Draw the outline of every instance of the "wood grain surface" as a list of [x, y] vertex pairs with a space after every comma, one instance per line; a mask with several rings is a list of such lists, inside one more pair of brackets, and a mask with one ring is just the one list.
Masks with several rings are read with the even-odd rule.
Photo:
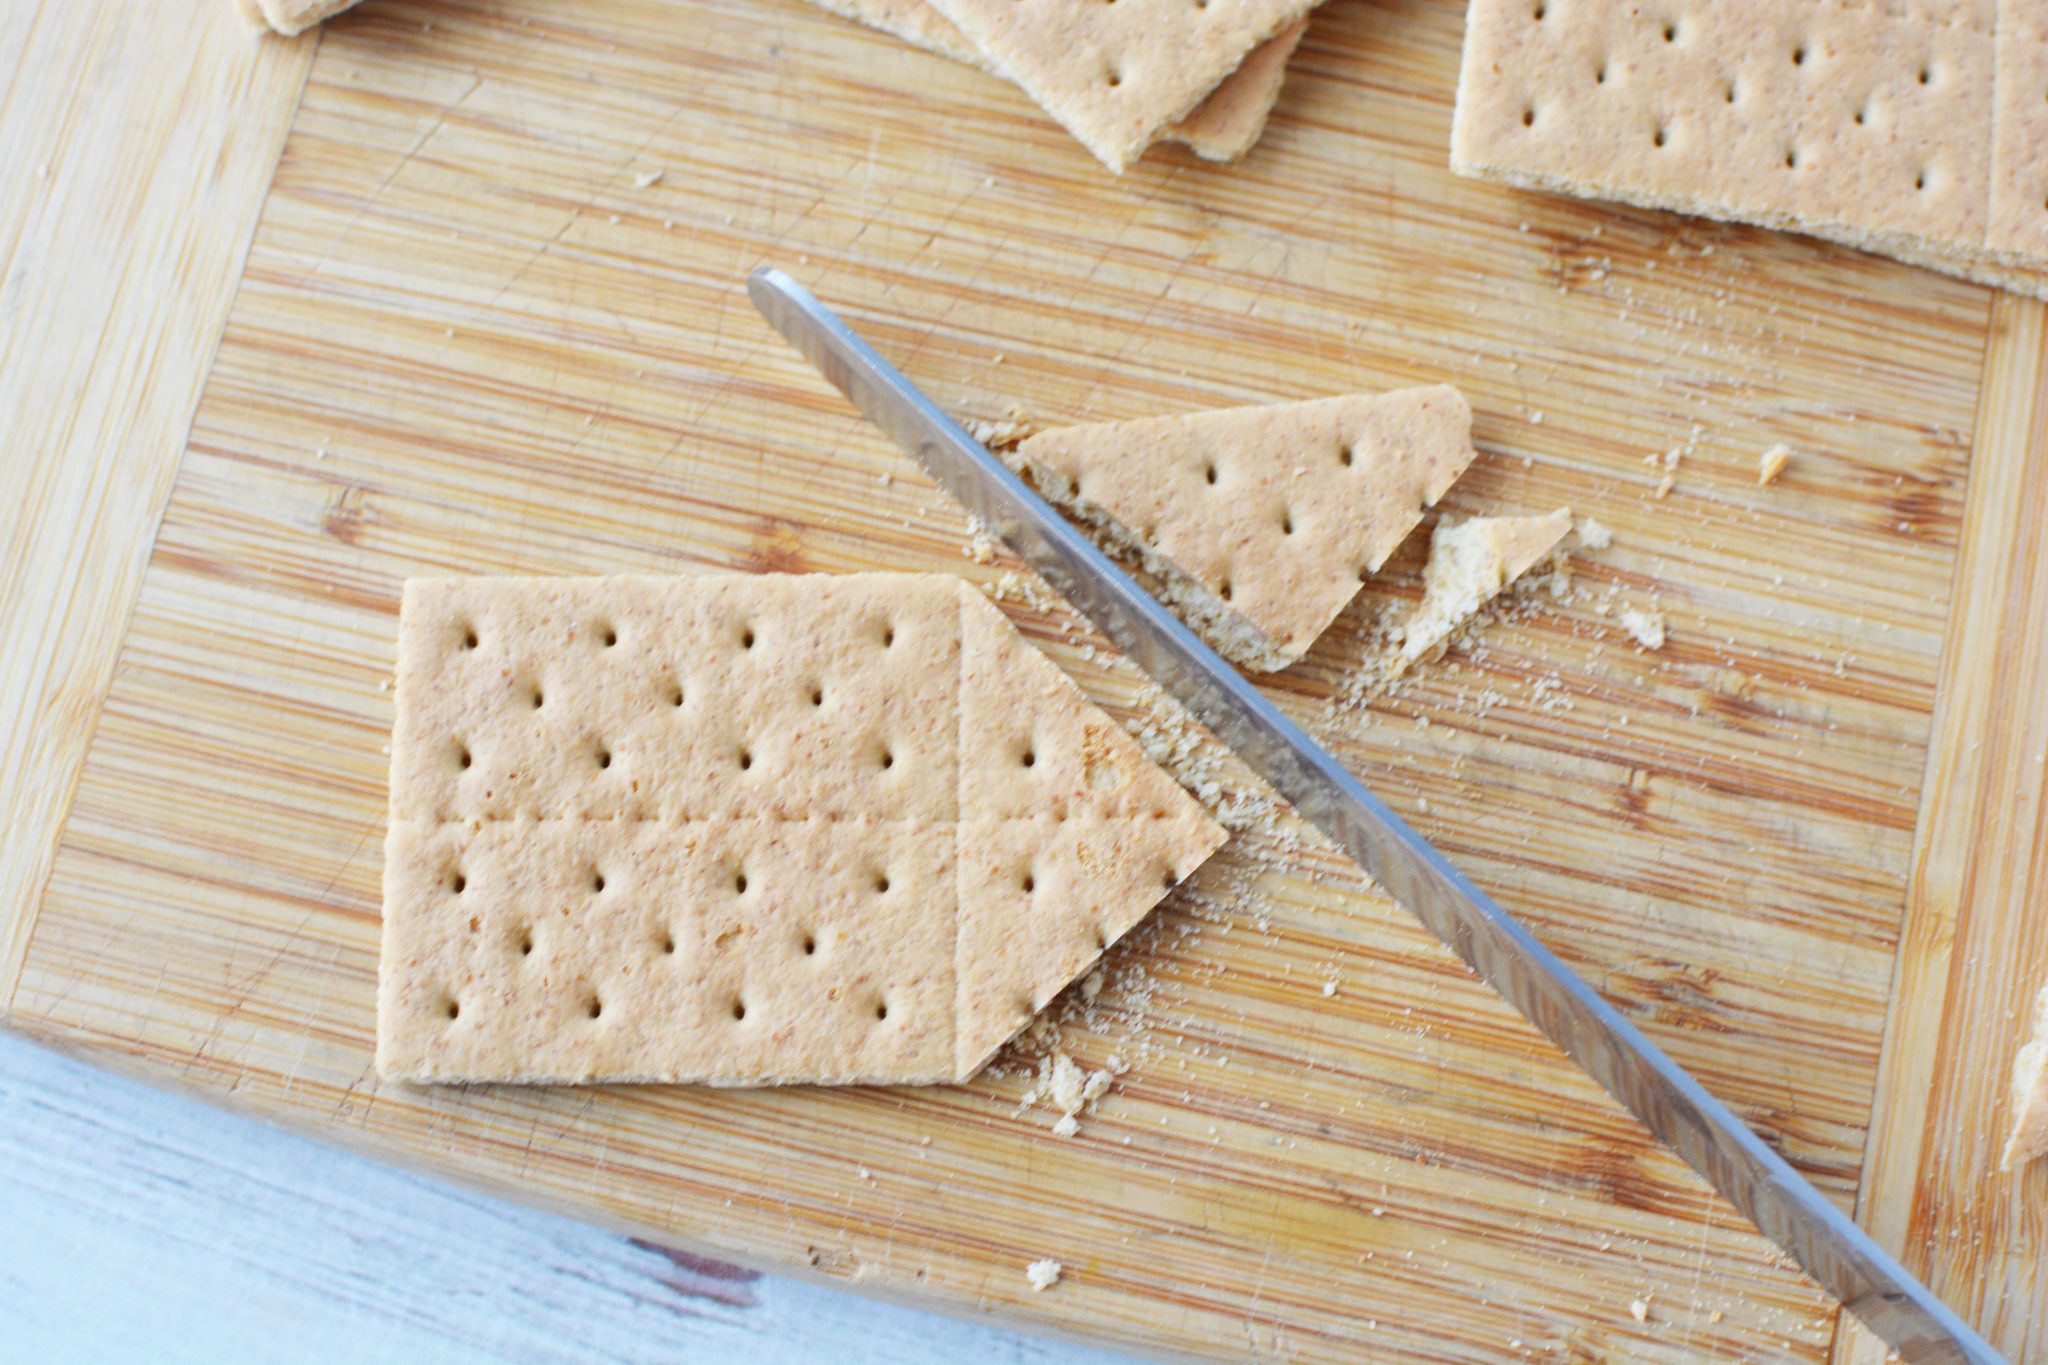
[[[1472, 397], [1482, 458], [1449, 499], [1452, 514], [1575, 507], [1616, 536], [1394, 697], [1358, 690], [1378, 614], [1414, 599], [1418, 546], [1272, 692], [1846, 1207], [1865, 1169], [1902, 914], [1907, 908], [1993, 311], [1985, 291], [1805, 240], [1456, 182], [1443, 167], [1463, 7], [1451, 0], [1332, 4], [1311, 28], [1265, 142], [1243, 166], [1219, 170], [1169, 150], [1115, 181], [1001, 84], [783, 0], [393, 0], [351, 12], [324, 36], [204, 396], [12, 1004], [17, 1024], [256, 1113], [537, 1202], [747, 1260], [1154, 1351], [1217, 1357], [1824, 1358], [1836, 1307], [1482, 985], [1210, 745], [1189, 744], [1181, 764], [1217, 781], [1238, 840], [1113, 961], [1099, 1002], [1064, 1009], [1058, 1045], [1132, 1067], [1072, 1140], [1027, 1106], [1023, 1059], [965, 1088], [754, 1093], [666, 1089], [433, 1091], [379, 1086], [369, 1064], [393, 622], [401, 580], [414, 572], [953, 569], [985, 584], [1095, 697], [1138, 721], [1140, 679], [1001, 556], [975, 552], [961, 515], [754, 318], [740, 280], [762, 261], [796, 271], [957, 414], [1064, 422], [1448, 379]], [[1643, 652], [1617, 624], [1624, 607], [1661, 609], [1670, 643]], [[1781, 440], [1798, 452], [1783, 480], [1757, 488], [1757, 455]], [[1022, 1267], [1050, 1254], [1068, 1277], [1034, 1296]]]
[[0, 180], [0, 466], [10, 474], [0, 508], [0, 773], [0, 1002], [17, 974], [36, 897], [40, 894], [213, 351], [312, 53], [312, 42], [254, 44], [224, 0], [0, 5], [0, 117], [7, 172]]
[[[2048, 657], [2048, 305], [2002, 297], [1996, 304], [1942, 681], [1874, 1123], [1858, 1217], [1950, 1302], [1983, 1325], [2015, 1361], [2037, 1359], [2048, 1349], [2047, 1162], [2015, 1175], [1998, 1171], [1998, 1155], [2011, 1122], [2006, 1085], [2012, 1057], [2027, 1036], [2031, 1004], [2048, 968]], [[1856, 1333], [1842, 1357], [1881, 1360], [1883, 1349]]]

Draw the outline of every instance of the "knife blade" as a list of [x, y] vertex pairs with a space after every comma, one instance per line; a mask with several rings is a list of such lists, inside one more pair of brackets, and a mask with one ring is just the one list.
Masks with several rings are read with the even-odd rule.
[[1735, 1115], [1428, 843], [1325, 750], [795, 280], [777, 268], [761, 267], [748, 276], [749, 297], [768, 322], [833, 385], [1141, 668], [1366, 870], [1395, 898], [1865, 1324], [1910, 1361], [1998, 1362], [1998, 1353]]

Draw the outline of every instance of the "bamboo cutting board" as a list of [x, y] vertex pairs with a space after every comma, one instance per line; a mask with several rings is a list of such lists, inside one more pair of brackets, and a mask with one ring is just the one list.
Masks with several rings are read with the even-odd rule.
[[[1235, 169], [1162, 152], [1115, 181], [1003, 85], [783, 0], [377, 0], [321, 38], [200, 405], [10, 1000], [10, 1021], [327, 1137], [673, 1242], [1151, 1351], [1230, 1358], [1821, 1358], [1858, 1349], [1827, 1298], [1400, 911], [1219, 752], [1148, 704], [1141, 680], [834, 396], [751, 313], [741, 278], [763, 261], [798, 273], [958, 415], [1064, 422], [1450, 379], [1473, 398], [1482, 458], [1449, 499], [1454, 514], [1574, 507], [1615, 537], [1395, 697], [1358, 690], [1375, 621], [1414, 598], [1417, 546], [1273, 693], [1829, 1192], [1867, 1219], [2018, 1354], [2048, 1338], [2037, 1244], [2043, 1182], [1990, 1179], [1997, 1077], [2044, 945], [2020, 911], [2038, 872], [2039, 770], [2025, 767], [2048, 645], [1998, 628], [2014, 604], [2040, 606], [2041, 309], [1802, 239], [1509, 193], [1453, 180], [1443, 168], [1462, 10], [1453, 0], [1335, 0], [1315, 21], [1265, 143]], [[1110, 962], [1103, 988], [973, 1086], [928, 1090], [404, 1089], [370, 1069], [389, 676], [399, 584], [411, 573], [953, 570], [983, 584], [1090, 692], [1150, 735], [1222, 807], [1238, 838]], [[1056, 1138], [1025, 1073], [1050, 1048], [1130, 1067], [1073, 1139]], [[1624, 607], [1661, 609], [1671, 641], [1644, 652], [1617, 625]], [[1782, 440], [1799, 454], [1777, 487], [1755, 487], [1757, 453]], [[1986, 715], [2010, 730], [1997, 762], [1971, 756]], [[1067, 1276], [1034, 1296], [1022, 1267], [1049, 1255]], [[1984, 1054], [1950, 1071], [1945, 1037]]]

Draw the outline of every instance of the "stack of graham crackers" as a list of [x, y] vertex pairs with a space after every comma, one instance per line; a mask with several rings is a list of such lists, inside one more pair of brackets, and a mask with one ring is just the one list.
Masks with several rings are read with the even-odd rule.
[[[1181, 142], [1205, 159], [1227, 163], [1244, 155], [1260, 138], [1314, 0], [1012, 0], [811, 0], [823, 9], [903, 38], [915, 46], [1013, 80], [1105, 164], [1119, 173], [1157, 141]], [[357, 0], [234, 0], [254, 25], [295, 35]]]
[[1234, 161], [1258, 141], [1316, 0], [1029, 0], [811, 0], [822, 8], [900, 37], [914, 45], [1012, 80], [1114, 172], [1120, 173], [1148, 148], [1160, 141], [1182, 142], [1208, 161]]

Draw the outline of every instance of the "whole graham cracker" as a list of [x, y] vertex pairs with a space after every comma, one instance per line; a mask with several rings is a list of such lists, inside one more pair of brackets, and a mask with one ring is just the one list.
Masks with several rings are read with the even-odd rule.
[[930, 0], [992, 66], [1010, 78], [1112, 170], [1120, 173], [1171, 123], [1186, 116], [1260, 45], [1309, 12], [1312, 0], [1118, 0]]
[[1425, 576], [1423, 601], [1404, 629], [1398, 663], [1402, 669], [1437, 650], [1462, 623], [1524, 573], [1548, 556], [1571, 528], [1570, 510], [1561, 508], [1547, 515], [1477, 518], [1455, 525], [1441, 525], [1434, 531]]
[[[1157, 140], [1183, 143], [1203, 159], [1221, 162], [1237, 160], [1258, 141], [1285, 79], [1286, 64], [1307, 29], [1305, 18], [1283, 29], [1258, 47], [1187, 116], [1163, 128]], [[916, 47], [1001, 76], [1001, 69], [981, 54], [960, 30], [924, 0], [810, 0], [824, 10], [904, 39]]]
[[1472, 0], [1450, 158], [1455, 171], [1521, 186], [1797, 230], [1985, 282], [2038, 293], [2048, 289], [2048, 191], [2031, 196], [2043, 145], [2040, 114], [2023, 91], [2039, 68], [2041, 37], [2019, 18], [2041, 0], [1834, 4], [1813, 0], [1678, 0], [1652, 7], [1615, 0]]
[[419, 580], [408, 584], [401, 616], [379, 1000], [379, 1070], [409, 1080], [927, 1083], [968, 1077], [1029, 1017], [1016, 1002], [1044, 1003], [1146, 911], [1223, 840], [1221, 829], [979, 595], [947, 576], [889, 575]]
[[1138, 555], [1161, 580], [1168, 596], [1222, 653], [1245, 667], [1270, 671], [1298, 660], [1473, 459], [1470, 408], [1456, 389], [1442, 385], [1375, 395], [1357, 395], [1051, 430], [1023, 441], [1014, 458], [1046, 494]]

